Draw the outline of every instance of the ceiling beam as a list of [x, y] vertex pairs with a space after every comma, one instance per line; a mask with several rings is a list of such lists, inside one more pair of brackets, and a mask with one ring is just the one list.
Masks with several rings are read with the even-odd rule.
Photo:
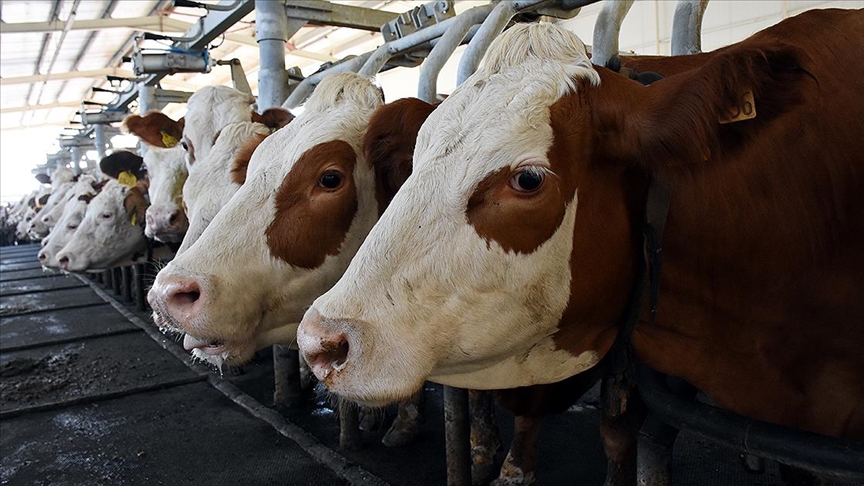
[[26, 84], [59, 80], [63, 80], [83, 78], [100, 78], [108, 75], [135, 78], [135, 75], [130, 71], [118, 68], [103, 68], [101, 69], [54, 73], [46, 75], [40, 74], [24, 76], [0, 78], [0, 85]]
[[25, 106], [0, 109], [0, 114], [21, 112], [43, 110], [58, 108], [72, 108], [81, 106], [81, 101], [75, 101], [73, 102], [57, 102], [46, 104], [30, 106]]
[[[184, 32], [190, 28], [192, 24], [162, 16], [154, 17], [120, 18], [110, 18], [83, 20], [76, 20], [70, 30], [85, 30], [92, 31], [119, 28], [128, 28], [145, 31], [164, 32]], [[27, 33], [63, 31], [66, 21], [59, 21], [39, 22], [9, 23], [0, 24], [0, 33]]]

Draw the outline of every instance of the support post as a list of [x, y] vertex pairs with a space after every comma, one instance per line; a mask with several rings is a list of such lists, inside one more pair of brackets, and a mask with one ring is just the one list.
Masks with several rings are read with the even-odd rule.
[[109, 269], [102, 272], [103, 278], [103, 284], [105, 289], [109, 289], [113, 288], [113, 273], [111, 269]]
[[122, 292], [122, 273], [120, 268], [114, 268], [111, 270], [112, 274], [112, 288], [114, 295], [120, 296]]
[[470, 440], [470, 425], [468, 409], [468, 394], [467, 390], [444, 386], [444, 395], [445, 435], [446, 446], [447, 486], [471, 486]]
[[76, 175], [81, 173], [81, 169], [80, 165], [81, 159], [81, 152], [79, 146], [71, 146], [70, 150], [72, 161], [72, 170]]
[[359, 408], [356, 404], [341, 399], [337, 407], [338, 411], [340, 427], [340, 448], [347, 450], [359, 450], [362, 446], [359, 425]]
[[98, 160], [97, 163], [106, 156], [105, 126], [102, 124], [95, 124], [94, 127], [94, 142], [95, 142]]
[[300, 385], [299, 351], [278, 345], [273, 345], [274, 380], [275, 384], [274, 395], [274, 405], [284, 407], [294, 407], [299, 405], [302, 397], [302, 391]]
[[287, 75], [285, 63], [285, 44], [288, 39], [288, 20], [284, 2], [269, 0], [255, 0], [256, 22], [256, 37], [259, 47], [260, 68], [259, 73], [259, 83], [258, 110], [262, 112], [268, 108], [280, 106], [287, 96]]
[[138, 311], [147, 311], [147, 302], [145, 298], [145, 286], [144, 282], [145, 264], [138, 263], [133, 266], [133, 272], [135, 283], [135, 293], [136, 307]]
[[126, 302], [132, 302], [132, 270], [131, 266], [125, 266], [121, 268], [122, 278], [123, 300]]

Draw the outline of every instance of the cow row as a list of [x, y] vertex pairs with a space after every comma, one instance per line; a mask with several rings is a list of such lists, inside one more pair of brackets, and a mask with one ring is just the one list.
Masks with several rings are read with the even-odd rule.
[[[296, 119], [282, 110], [253, 113], [250, 96], [222, 87], [205, 88], [190, 98], [186, 119], [175, 121], [158, 112], [128, 118], [124, 125], [149, 147], [141, 162], [132, 157], [103, 160], [103, 173], [116, 178], [85, 194], [72, 193], [79, 217], [70, 224], [64, 209], [39, 258], [47, 266], [78, 272], [102, 269], [148, 256], [148, 238], [181, 246], [147, 293], [157, 327], [183, 335], [184, 348], [216, 366], [244, 364], [258, 350], [274, 344], [298, 345], [318, 379], [339, 396], [375, 407], [403, 400], [390, 443], [403, 444], [414, 436], [423, 381], [495, 392], [501, 403], [517, 416], [516, 439], [495, 484], [531, 484], [534, 476], [539, 416], [563, 411], [603, 375], [613, 352], [628, 353], [652, 369], [686, 379], [724, 408], [751, 418], [836, 437], [864, 440], [864, 331], [859, 327], [864, 268], [864, 173], [862, 69], [849, 46], [864, 43], [864, 12], [827, 10], [803, 13], [725, 49], [684, 58], [622, 58], [620, 71], [592, 65], [581, 39], [551, 23], [518, 24], [496, 39], [478, 71], [437, 107], [412, 98], [385, 103], [380, 89], [369, 79], [349, 73], [326, 76]], [[609, 458], [610, 484], [633, 484], [635, 436], [643, 414], [626, 426], [603, 422], [601, 431]]]

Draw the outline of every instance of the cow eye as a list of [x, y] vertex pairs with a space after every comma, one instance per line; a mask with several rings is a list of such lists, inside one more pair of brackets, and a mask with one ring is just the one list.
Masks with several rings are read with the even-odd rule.
[[319, 186], [328, 189], [336, 189], [341, 186], [343, 179], [342, 174], [336, 171], [331, 170], [326, 172], [319, 178], [318, 183]]
[[542, 187], [547, 172], [543, 169], [538, 167], [528, 167], [521, 170], [511, 177], [510, 182], [510, 186], [518, 192], [527, 193], [534, 193]]
[[188, 146], [186, 142], [185, 141], [181, 141], [181, 145], [184, 150], [188, 152]]
[[67, 224], [67, 229], [72, 230], [76, 229], [79, 226], [75, 224], [69, 224], [68, 226]]
[[106, 212], [101, 214], [101, 218], [106, 219], [111, 219], [113, 215], [110, 212]]

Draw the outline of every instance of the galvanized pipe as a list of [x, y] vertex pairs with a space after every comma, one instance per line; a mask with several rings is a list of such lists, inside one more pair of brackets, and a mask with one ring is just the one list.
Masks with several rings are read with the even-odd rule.
[[358, 72], [358, 74], [365, 76], [373, 76], [379, 72], [390, 58], [396, 55], [429, 42], [442, 36], [454, 25], [458, 23], [465, 13], [455, 16], [396, 40], [384, 44], [374, 51]]
[[259, 46], [260, 68], [258, 76], [259, 80], [258, 110], [262, 111], [274, 107], [279, 107], [287, 95], [287, 75], [285, 61], [285, 45], [287, 41], [288, 21], [284, 2], [269, 0], [255, 0], [256, 23], [256, 39]]
[[145, 296], [145, 284], [144, 282], [145, 264], [135, 264], [133, 267], [133, 275], [135, 282], [135, 293], [136, 307], [138, 311], [146, 311], [148, 305]]
[[678, 55], [688, 55], [701, 52], [701, 29], [704, 12], [707, 7], [708, 0], [680, 0], [676, 6], [673, 22], [673, 30], [671, 40], [671, 53], [673, 56]]
[[514, 15], [520, 11], [545, 3], [547, 0], [520, 0], [516, 1], [503, 1], [498, 3], [483, 23], [478, 32], [472, 40], [460, 61], [457, 73], [457, 85], [463, 82], [475, 72], [480, 62], [494, 39], [502, 32]]
[[121, 268], [122, 276], [122, 291], [123, 298], [125, 302], [132, 302], [132, 277], [131, 266], [125, 266]]
[[69, 148], [72, 160], [72, 170], [76, 175], [81, 173], [81, 169], [80, 165], [81, 159], [81, 152], [79, 146], [73, 146]]
[[96, 124], [94, 127], [94, 140], [96, 147], [97, 155], [100, 161], [106, 155], [106, 149], [105, 130], [104, 125], [100, 124]]
[[313, 74], [305, 79], [295, 88], [282, 105], [283, 108], [290, 109], [295, 108], [304, 102], [312, 92], [317, 85], [326, 75], [343, 72], [357, 72], [372, 54], [368, 52], [349, 60], [336, 65], [324, 71]]
[[466, 35], [473, 26], [484, 21], [492, 11], [493, 4], [473, 8], [457, 16], [457, 21], [453, 23], [441, 37], [421, 66], [420, 77], [418, 87], [418, 97], [424, 101], [432, 103], [437, 101], [437, 79], [441, 70], [456, 49], [462, 42]]
[[619, 53], [619, 37], [621, 25], [623, 21], [633, 4], [633, 0], [606, 0], [603, 5], [598, 15], [593, 33], [592, 60], [593, 64], [605, 67], [608, 62]]

